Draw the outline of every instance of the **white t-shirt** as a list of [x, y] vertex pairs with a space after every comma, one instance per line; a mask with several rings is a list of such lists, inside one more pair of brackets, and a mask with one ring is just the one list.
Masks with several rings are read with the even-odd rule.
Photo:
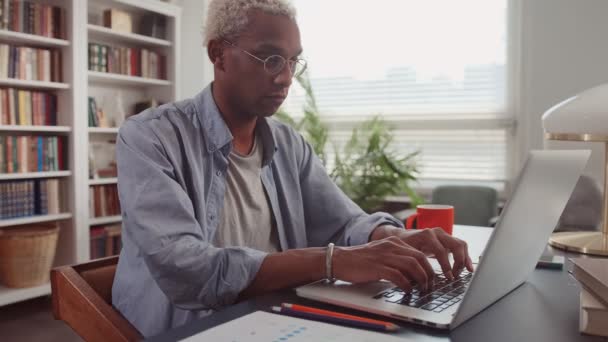
[[268, 198], [263, 186], [261, 178], [261, 173], [263, 154], [263, 145], [257, 133], [251, 154], [244, 156], [239, 154], [234, 150], [230, 153], [226, 181], [226, 189], [221, 218], [213, 239], [214, 246], [221, 247], [228, 247], [232, 246], [247, 247], [268, 252], [276, 252], [280, 250], [277, 232]]

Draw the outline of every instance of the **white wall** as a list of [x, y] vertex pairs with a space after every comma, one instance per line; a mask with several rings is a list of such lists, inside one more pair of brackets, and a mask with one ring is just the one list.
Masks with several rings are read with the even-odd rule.
[[[544, 141], [541, 120], [542, 114], [553, 105], [583, 90], [608, 81], [608, 0], [521, 0], [521, 79], [520, 106], [517, 135], [519, 161], [522, 162], [528, 150], [543, 148]], [[603, 145], [598, 143], [589, 144], [573, 142], [547, 142], [547, 148], [587, 148], [594, 146], [592, 160], [587, 169], [587, 173], [592, 175], [599, 182], [603, 182]]]
[[182, 16], [182, 48], [181, 54], [182, 58], [180, 68], [182, 85], [181, 88], [181, 98], [187, 98], [192, 97], [202, 90], [209, 82], [212, 69], [208, 69], [210, 66], [207, 56], [206, 50], [203, 46], [202, 31], [202, 24], [205, 5], [206, 1], [200, 0], [181, 0], [179, 4], [183, 7]]

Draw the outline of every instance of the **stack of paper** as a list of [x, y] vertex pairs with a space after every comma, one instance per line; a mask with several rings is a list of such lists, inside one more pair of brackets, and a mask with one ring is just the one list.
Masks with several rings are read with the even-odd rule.
[[583, 288], [580, 295], [580, 331], [583, 333], [604, 336], [608, 336], [608, 259], [596, 258], [579, 258], [572, 259], [573, 265], [572, 275], [581, 283]]
[[182, 342], [204, 342], [208, 341], [221, 342], [245, 341], [250, 342], [297, 342], [320, 341], [343, 342], [406, 342], [412, 340], [404, 337], [399, 337], [386, 333], [374, 332], [307, 320], [259, 311], [252, 313], [187, 338]]

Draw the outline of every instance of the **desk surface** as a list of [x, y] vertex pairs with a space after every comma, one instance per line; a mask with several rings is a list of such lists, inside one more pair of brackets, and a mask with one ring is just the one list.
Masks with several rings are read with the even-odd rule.
[[[403, 327], [397, 335], [421, 341], [549, 341], [553, 342], [592, 341], [608, 341], [606, 338], [581, 335], [578, 328], [579, 316], [579, 285], [567, 272], [565, 267], [563, 271], [536, 269], [525, 283], [451, 332], [432, 329], [394, 320], [395, 323]], [[293, 290], [286, 290], [251, 299], [229, 307], [208, 317], [202, 318], [149, 339], [154, 342], [179, 340], [258, 310], [269, 311], [269, 307], [279, 305], [283, 302], [299, 303], [337, 311], [388, 320], [388, 318], [359, 312], [297, 297]], [[472, 258], [476, 261], [491, 233], [491, 228], [456, 226], [453, 234], [468, 242]], [[555, 254], [565, 255], [560, 250], [550, 250]]]

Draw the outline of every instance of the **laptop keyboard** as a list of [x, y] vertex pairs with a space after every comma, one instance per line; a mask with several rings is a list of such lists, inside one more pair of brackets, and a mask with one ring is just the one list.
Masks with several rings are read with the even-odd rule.
[[443, 274], [435, 274], [433, 290], [424, 293], [415, 287], [408, 293], [406, 293], [398, 287], [393, 288], [383, 292], [373, 297], [375, 299], [384, 300], [391, 303], [399, 304], [439, 313], [461, 301], [472, 277], [472, 273], [468, 272], [467, 270], [463, 270], [459, 276], [450, 282]]

